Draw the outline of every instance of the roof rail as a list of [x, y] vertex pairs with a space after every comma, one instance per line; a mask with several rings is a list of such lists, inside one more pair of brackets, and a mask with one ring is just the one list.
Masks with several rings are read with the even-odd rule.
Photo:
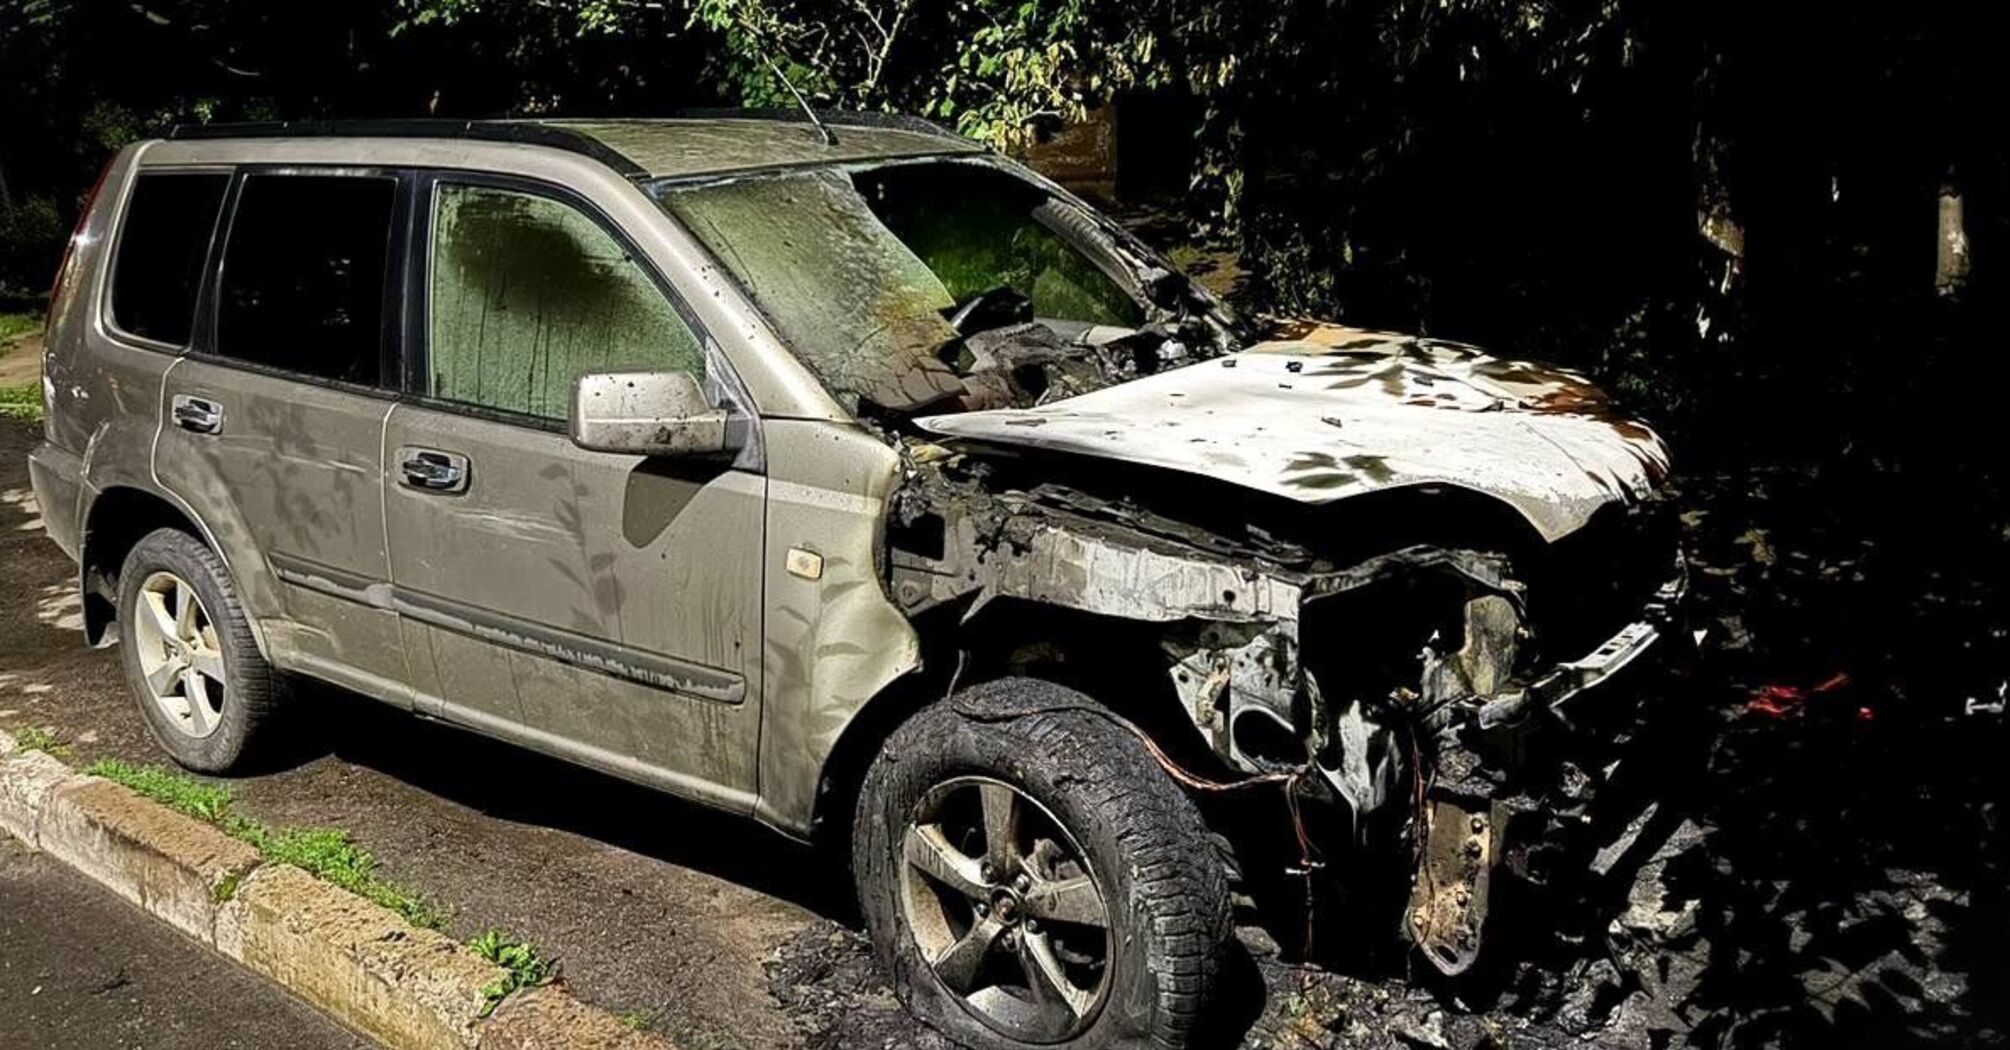
[[569, 129], [532, 121], [499, 121], [416, 118], [408, 119], [369, 119], [309, 120], [188, 125], [174, 125], [161, 137], [179, 140], [298, 137], [374, 137], [463, 139], [545, 146], [585, 155], [604, 163], [626, 177], [637, 178], [650, 174], [632, 159], [595, 138]]
[[[836, 127], [861, 127], [884, 128], [913, 132], [964, 142], [970, 140], [952, 130], [925, 118], [904, 114], [875, 111], [820, 110], [815, 113], [824, 123]], [[670, 115], [674, 118], [695, 119], [754, 119], [800, 121], [801, 110], [786, 108], [698, 107], [679, 110]]]
[[[160, 134], [164, 138], [178, 140], [301, 137], [447, 138], [534, 145], [556, 148], [596, 159], [627, 178], [640, 179], [653, 175], [634, 159], [594, 136], [567, 126], [565, 120], [402, 118], [398, 119], [321, 119], [260, 122], [174, 125]], [[830, 126], [895, 129], [969, 145], [969, 140], [933, 122], [913, 116], [865, 111], [819, 111], [817, 116]], [[716, 120], [737, 119], [802, 123], [802, 110], [780, 108], [714, 108], [681, 110], [661, 118], [575, 118], [584, 121]]]

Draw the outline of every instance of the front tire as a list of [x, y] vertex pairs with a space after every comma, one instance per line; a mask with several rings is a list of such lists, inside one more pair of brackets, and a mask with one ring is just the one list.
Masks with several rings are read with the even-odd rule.
[[974, 688], [919, 712], [891, 736], [865, 778], [854, 822], [853, 864], [862, 910], [880, 959], [903, 1002], [922, 1020], [963, 1045], [988, 1050], [1058, 1047], [1079, 1050], [1137, 1046], [1175, 1050], [1189, 1046], [1219, 984], [1217, 975], [1232, 939], [1227, 874], [1197, 808], [1147, 752], [1128, 725], [1080, 694], [1036, 679], [1006, 679]]
[[260, 653], [225, 566], [207, 546], [184, 531], [163, 528], [146, 535], [129, 552], [120, 574], [119, 614], [122, 661], [134, 697], [156, 741], [183, 767], [208, 774], [232, 771], [263, 755], [273, 735], [281, 684]]

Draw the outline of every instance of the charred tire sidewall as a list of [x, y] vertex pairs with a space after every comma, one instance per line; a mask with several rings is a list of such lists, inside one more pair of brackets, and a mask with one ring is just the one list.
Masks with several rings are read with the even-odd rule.
[[[1006, 679], [978, 686], [920, 711], [891, 736], [867, 775], [858, 803], [852, 859], [861, 909], [880, 962], [910, 1011], [962, 1044], [983, 1050], [1011, 1050], [1036, 1044], [1078, 1050], [1128, 1047], [1183, 1048], [1195, 1040], [1218, 986], [1222, 964], [1233, 942], [1226, 872], [1199, 811], [1125, 726], [1082, 694], [1036, 679]], [[908, 930], [898, 894], [903, 836], [917, 804], [930, 789], [950, 778], [974, 775], [1007, 781], [1056, 815], [1086, 854], [1116, 918], [1112, 984], [1092, 1026], [1063, 1043], [1033, 1044], [1006, 1038], [979, 1019], [939, 983]]]
[[[120, 571], [118, 606], [122, 664], [132, 695], [155, 740], [180, 766], [200, 772], [221, 773], [238, 769], [259, 757], [272, 735], [279, 690], [274, 674], [260, 652], [229, 575], [221, 559], [197, 538], [179, 529], [163, 528], [144, 536], [129, 552]], [[138, 592], [146, 578], [157, 571], [169, 571], [195, 589], [214, 626], [227, 680], [219, 725], [213, 734], [199, 739], [186, 735], [169, 723], [146, 689], [132, 622]]]

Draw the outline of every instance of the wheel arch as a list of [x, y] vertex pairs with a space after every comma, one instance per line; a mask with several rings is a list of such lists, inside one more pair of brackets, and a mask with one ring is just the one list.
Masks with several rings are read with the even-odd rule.
[[913, 620], [924, 650], [920, 668], [896, 680], [857, 710], [841, 731], [822, 765], [811, 828], [812, 838], [838, 849], [848, 849], [853, 813], [866, 773], [885, 741], [912, 716], [932, 702], [979, 684], [1009, 677], [1037, 678], [1080, 692], [1142, 730], [1169, 755], [1198, 772], [1229, 775], [1205, 737], [1181, 707], [1171, 683], [1168, 660], [1158, 646], [1168, 625], [1120, 618], [1014, 598], [998, 598], [967, 619], [964, 602], [939, 608]]
[[[192, 535], [217, 555], [235, 580], [238, 576], [227, 554], [194, 515], [168, 495], [134, 485], [119, 484], [95, 491], [82, 515], [83, 526], [79, 543], [79, 580], [87, 645], [100, 648], [116, 641], [118, 578], [128, 553], [143, 537], [159, 529], [170, 528]], [[248, 618], [262, 656], [267, 654], [263, 630], [257, 617]]]

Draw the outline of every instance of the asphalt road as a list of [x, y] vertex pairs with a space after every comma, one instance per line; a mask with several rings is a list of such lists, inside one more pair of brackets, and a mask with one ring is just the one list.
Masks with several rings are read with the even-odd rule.
[[[383, 873], [434, 898], [454, 914], [447, 932], [463, 940], [498, 926], [528, 938], [560, 960], [562, 977], [576, 997], [617, 1013], [633, 1013], [689, 1049], [941, 1045], [908, 1018], [873, 974], [863, 939], [845, 925], [852, 891], [844, 868], [757, 826], [521, 750], [423, 721], [350, 694], [318, 689], [299, 698], [315, 708], [310, 742], [267, 774], [228, 780], [242, 812], [272, 824], [345, 826], [378, 858]], [[0, 419], [0, 728], [46, 727], [69, 745], [78, 764], [105, 756], [163, 764], [118, 673], [117, 652], [83, 647], [73, 567], [43, 534], [24, 465], [39, 428]]]
[[287, 1047], [296, 1050], [353, 1050], [375, 1046], [275, 986], [237, 967], [54, 861], [0, 835], [0, 1044], [20, 1050], [109, 1050], [128, 1047], [155, 1050], [214, 1050]]

